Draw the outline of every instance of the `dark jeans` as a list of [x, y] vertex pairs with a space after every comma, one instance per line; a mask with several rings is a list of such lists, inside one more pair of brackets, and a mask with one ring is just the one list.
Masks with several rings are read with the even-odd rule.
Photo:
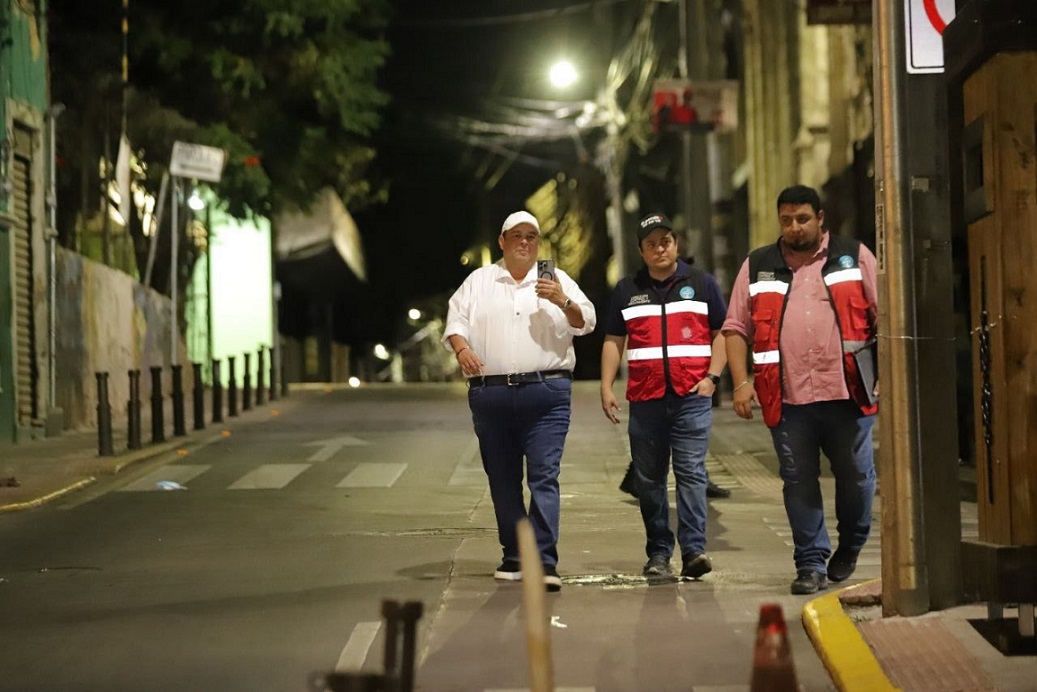
[[705, 551], [707, 508], [705, 458], [708, 448], [712, 416], [712, 398], [693, 394], [683, 397], [668, 394], [661, 399], [630, 403], [629, 434], [633, 463], [637, 474], [640, 508], [646, 531], [646, 554], [672, 556], [675, 537], [670, 529], [667, 484], [671, 455], [676, 485], [678, 527], [677, 540], [683, 557], [688, 557]]
[[[561, 458], [570, 422], [572, 381], [562, 378], [512, 386], [478, 386], [470, 388], [468, 396], [484, 469], [487, 473], [504, 560], [515, 560], [519, 558], [516, 530], [517, 521], [528, 516], [534, 530], [542, 562], [546, 566], [555, 566], [558, 560], [557, 547], [559, 532], [560, 497], [558, 478]], [[523, 498], [523, 457], [530, 496], [528, 513]]]
[[823, 502], [819, 480], [821, 451], [829, 459], [836, 486], [835, 511], [840, 545], [857, 553], [864, 545], [870, 533], [872, 504], [876, 482], [872, 436], [875, 416], [863, 416], [853, 402], [846, 400], [797, 405], [783, 404], [781, 421], [770, 431], [779, 461], [785, 507], [794, 542], [794, 557], [796, 568], [823, 571], [832, 550], [825, 524]]

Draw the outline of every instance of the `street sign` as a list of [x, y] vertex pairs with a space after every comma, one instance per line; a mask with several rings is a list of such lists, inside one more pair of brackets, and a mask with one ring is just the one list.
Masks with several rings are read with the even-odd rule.
[[955, 16], [955, 0], [909, 0], [905, 2], [906, 22], [906, 50], [907, 72], [912, 73], [942, 73], [944, 69], [942, 34], [945, 27]]
[[173, 147], [170, 165], [170, 173], [174, 176], [195, 179], [213, 183], [219, 183], [225, 160], [225, 152], [219, 148], [176, 141]]

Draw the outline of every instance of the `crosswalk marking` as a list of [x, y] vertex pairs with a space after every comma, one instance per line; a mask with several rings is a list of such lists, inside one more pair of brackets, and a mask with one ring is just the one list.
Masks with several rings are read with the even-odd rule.
[[309, 464], [265, 464], [247, 473], [228, 488], [234, 490], [279, 489], [284, 487], [300, 474], [312, 466]]
[[356, 625], [340, 655], [334, 669], [336, 672], [355, 671], [362, 669], [369, 650], [381, 626], [381, 621], [371, 621], [369, 622], [360, 622]]
[[341, 488], [380, 487], [391, 487], [402, 474], [407, 467], [406, 463], [361, 463], [335, 487]]
[[448, 482], [450, 486], [469, 485], [482, 485], [486, 483], [485, 476], [479, 452], [478, 438], [472, 437], [461, 458]]
[[162, 491], [158, 484], [163, 481], [171, 481], [181, 485], [185, 485], [198, 476], [211, 469], [211, 465], [197, 465], [175, 464], [160, 467], [131, 483], [119, 488], [120, 492]]

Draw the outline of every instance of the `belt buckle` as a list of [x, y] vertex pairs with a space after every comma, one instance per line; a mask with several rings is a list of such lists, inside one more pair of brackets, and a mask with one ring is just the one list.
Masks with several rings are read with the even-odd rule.
[[510, 373], [506, 375], [506, 383], [505, 381], [506, 386], [514, 386], [519, 384], [520, 383], [516, 382], [513, 383], [511, 379], [512, 375], [511, 373]]

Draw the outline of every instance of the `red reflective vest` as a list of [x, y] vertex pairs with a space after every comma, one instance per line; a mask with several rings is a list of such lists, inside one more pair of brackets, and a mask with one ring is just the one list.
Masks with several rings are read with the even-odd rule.
[[[794, 274], [785, 262], [778, 243], [752, 251], [749, 256], [750, 312], [754, 327], [753, 350], [754, 385], [767, 427], [775, 427], [781, 420], [782, 388], [781, 352], [779, 347], [782, 322]], [[850, 397], [866, 416], [877, 412], [878, 403], [871, 403], [859, 372], [855, 354], [871, 342], [875, 333], [868, 312], [868, 302], [865, 296], [859, 259], [860, 241], [830, 235], [827, 260], [821, 272], [838, 323], [843, 349], [843, 371]]]
[[679, 276], [661, 293], [647, 282], [626, 284], [617, 287], [624, 295], [622, 313], [627, 332], [628, 380], [626, 398], [630, 401], [645, 401], [662, 398], [666, 394], [667, 380], [675, 395], [687, 396], [696, 384], [706, 377], [711, 359], [711, 335], [707, 302], [698, 298], [704, 295], [704, 273], [696, 268], [690, 268], [690, 276]]

